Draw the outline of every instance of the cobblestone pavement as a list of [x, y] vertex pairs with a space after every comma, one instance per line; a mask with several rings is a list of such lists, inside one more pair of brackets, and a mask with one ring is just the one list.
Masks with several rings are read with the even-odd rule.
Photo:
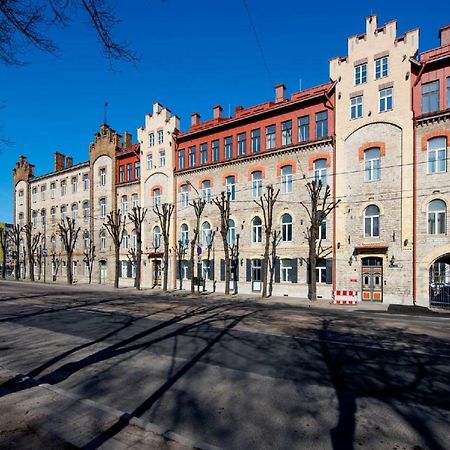
[[224, 297], [220, 295], [197, 296], [182, 292], [167, 293], [82, 286], [43, 285], [0, 281], [0, 407], [3, 413], [0, 420], [0, 448], [125, 448], [170, 449], [219, 447], [225, 449], [341, 449], [364, 448], [447, 449], [450, 435], [450, 365], [450, 319], [446, 314], [409, 315], [389, 313], [383, 305], [376, 307], [331, 307], [323, 301], [311, 306], [308, 302], [278, 299], [259, 301], [250, 296]]

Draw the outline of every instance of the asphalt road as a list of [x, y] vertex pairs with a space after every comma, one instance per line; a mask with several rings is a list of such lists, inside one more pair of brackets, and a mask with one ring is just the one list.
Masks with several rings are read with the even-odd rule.
[[[82, 287], [47, 286], [0, 281], [0, 366], [103, 404], [119, 409], [188, 437], [228, 449], [435, 449], [450, 449], [450, 317], [439, 314], [420, 316], [348, 309], [323, 309], [226, 299], [140, 292]], [[19, 390], [27, 387], [9, 382], [9, 387]], [[103, 442], [111, 436], [98, 436], [98, 443]]]

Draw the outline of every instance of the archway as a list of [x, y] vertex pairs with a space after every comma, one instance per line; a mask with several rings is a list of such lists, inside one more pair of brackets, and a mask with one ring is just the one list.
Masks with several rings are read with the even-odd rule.
[[440, 257], [434, 261], [429, 270], [429, 295], [430, 307], [446, 309], [450, 309], [450, 254], [447, 254]]

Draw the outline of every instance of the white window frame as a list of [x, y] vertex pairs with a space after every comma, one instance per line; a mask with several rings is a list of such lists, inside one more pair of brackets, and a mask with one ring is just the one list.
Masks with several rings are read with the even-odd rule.
[[326, 186], [327, 184], [327, 161], [324, 157], [319, 159], [315, 160], [313, 164], [314, 174], [314, 181], [319, 182], [317, 181], [322, 181], [322, 186]]
[[226, 191], [229, 192], [230, 192], [230, 201], [235, 201], [236, 199], [236, 177], [233, 175], [231, 175], [226, 177]]
[[[447, 210], [446, 203], [441, 199], [435, 199], [430, 201], [428, 205], [427, 212], [428, 224], [427, 231], [429, 235], [446, 235], [446, 221]], [[429, 210], [433, 203], [442, 203], [443, 207], [440, 209]]]
[[[381, 179], [381, 152], [380, 148], [374, 147], [365, 150], [364, 155], [364, 178], [366, 182], [377, 181]], [[375, 155], [375, 151], [377, 151], [377, 156], [371, 156]]]
[[[364, 238], [380, 238], [380, 208], [376, 205], [372, 204], [367, 206], [364, 210], [363, 224], [364, 232]], [[372, 206], [378, 208], [378, 214], [374, 214], [368, 215], [367, 211]], [[377, 228], [378, 234], [376, 234], [375, 229]]]
[[[293, 234], [293, 219], [291, 214], [287, 213], [286, 213], [282, 215], [281, 220], [281, 236], [282, 242], [292, 242]], [[284, 222], [284, 218], [286, 218], [289, 217], [291, 221], [287, 222]]]
[[[428, 140], [427, 145], [427, 166], [429, 174], [438, 173], [442, 173], [447, 172], [447, 138], [442, 136], [438, 136]], [[430, 146], [436, 142], [436, 148], [430, 149]]]
[[[261, 243], [262, 241], [262, 219], [258, 216], [254, 216], [251, 222], [251, 242], [255, 244]], [[258, 223], [254, 221], [259, 220], [259, 223]]]
[[164, 149], [160, 149], [162, 150], [159, 150], [159, 167], [165, 167], [166, 163], [166, 154]]
[[363, 84], [367, 82], [367, 63], [361, 63], [363, 64], [359, 64], [354, 67], [354, 84], [357, 85]]
[[187, 208], [189, 205], [189, 187], [187, 184], [183, 184], [181, 187], [180, 198], [181, 196], [181, 205], [183, 208]]
[[[292, 165], [286, 165], [281, 168], [281, 193], [285, 194], [294, 192], [293, 191], [293, 169]], [[285, 173], [288, 169], [288, 167], [290, 171], [289, 173]]]
[[254, 198], [258, 198], [262, 196], [262, 186], [263, 188], [262, 179], [262, 172], [260, 171], [255, 171], [251, 173], [252, 179], [252, 197]]
[[[391, 86], [390, 88], [380, 89], [379, 92], [379, 113], [391, 111], [393, 110], [393, 89]], [[390, 101], [390, 107], [389, 104], [389, 99]]]
[[100, 185], [102, 186], [106, 186], [106, 168], [100, 168]]
[[389, 56], [383, 56], [383, 57], [375, 59], [374, 64], [374, 79], [376, 80], [387, 77], [389, 74]]
[[363, 116], [363, 97], [361, 94], [360, 96], [356, 96], [351, 98], [350, 101], [350, 117], [352, 120], [360, 118], [364, 117]]
[[152, 153], [148, 153], [146, 156], [147, 171], [153, 169], [153, 155]]
[[282, 258], [284, 259], [280, 259], [280, 282], [285, 283], [291, 283], [292, 281], [292, 259]]

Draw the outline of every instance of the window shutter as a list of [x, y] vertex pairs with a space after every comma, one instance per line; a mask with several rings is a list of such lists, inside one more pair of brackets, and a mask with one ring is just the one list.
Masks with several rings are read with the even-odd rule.
[[120, 259], [118, 263], [119, 267], [119, 277], [122, 277], [123, 276], [122, 271], [122, 262]]
[[191, 265], [190, 260], [186, 260], [185, 263], [187, 266], [186, 275], [187, 273], [187, 279], [189, 279], [189, 281], [192, 277], [192, 269]]
[[261, 280], [264, 280], [265, 274], [265, 270], [266, 270], [265, 266], [265, 262], [264, 259], [261, 259], [261, 278], [262, 276]]
[[178, 258], [176, 261], [176, 277], [178, 281], [180, 278], [180, 261]]
[[280, 283], [280, 261], [279, 257], [276, 257], [275, 259], [274, 272], [275, 270], [274, 277], [276, 283]]
[[251, 261], [250, 259], [246, 259], [246, 281], [249, 282], [251, 281]]
[[131, 261], [128, 261], [127, 268], [127, 277], [130, 278], [132, 277], [132, 265]]
[[220, 261], [220, 281], [225, 281], [225, 261], [226, 260], [222, 259]]
[[332, 277], [333, 259], [331, 258], [327, 258], [326, 261], [326, 284], [332, 284]]
[[215, 272], [214, 268], [215, 260], [213, 259], [209, 261], [209, 278], [210, 280], [214, 280], [214, 276]]
[[298, 260], [297, 258], [293, 258], [291, 261], [291, 268], [292, 266], [291, 275], [291, 282], [293, 283], [297, 283], [298, 281]]
[[236, 280], [239, 281], [240, 271], [240, 267], [239, 260], [237, 257], [235, 260], [236, 264], [235, 271]]

